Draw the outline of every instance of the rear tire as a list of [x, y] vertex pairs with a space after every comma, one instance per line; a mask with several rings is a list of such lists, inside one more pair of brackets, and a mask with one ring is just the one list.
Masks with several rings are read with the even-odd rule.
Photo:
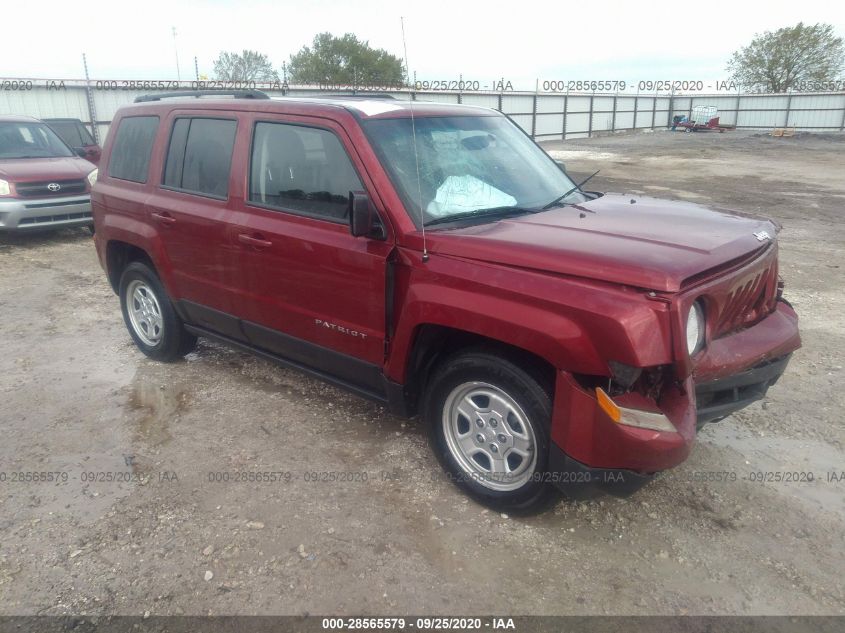
[[555, 497], [553, 487], [544, 481], [548, 460], [552, 403], [551, 397], [534, 376], [493, 349], [475, 347], [444, 360], [427, 383], [423, 414], [429, 428], [431, 445], [449, 479], [465, 492], [485, 505], [520, 513], [535, 512], [546, 507]]
[[185, 330], [183, 322], [176, 313], [164, 288], [154, 271], [147, 265], [141, 262], [132, 262], [125, 269], [120, 279], [119, 290], [122, 312], [126, 326], [135, 343], [144, 354], [153, 359], [166, 362], [176, 360], [193, 350], [196, 346], [197, 338]]

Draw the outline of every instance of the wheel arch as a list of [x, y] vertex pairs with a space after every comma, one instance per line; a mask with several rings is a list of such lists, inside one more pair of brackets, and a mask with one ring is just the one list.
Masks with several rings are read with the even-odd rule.
[[106, 246], [106, 259], [107, 273], [110, 285], [116, 294], [119, 292], [120, 279], [123, 272], [129, 264], [135, 261], [143, 262], [149, 265], [154, 271], [156, 269], [155, 265], [148, 253], [143, 249], [136, 245], [126, 242], [118, 240], [110, 240]]
[[170, 296], [174, 298], [173, 285], [170, 280], [168, 261], [165, 254], [138, 244], [135, 240], [121, 239], [121, 237], [108, 240], [105, 246], [105, 260], [108, 279], [113, 291], [117, 294], [119, 290], [119, 286], [122, 273], [130, 263], [137, 261], [145, 263], [156, 273]]
[[504, 357], [532, 375], [547, 391], [550, 397], [553, 398], [555, 379], [555, 367], [549, 360], [531, 351], [509, 343], [477, 333], [453, 327], [431, 323], [423, 323], [416, 326], [413, 335], [412, 344], [406, 358], [404, 390], [408, 413], [412, 415], [418, 411], [420, 399], [425, 390], [428, 379], [435, 368], [448, 357], [469, 349], [481, 349]]

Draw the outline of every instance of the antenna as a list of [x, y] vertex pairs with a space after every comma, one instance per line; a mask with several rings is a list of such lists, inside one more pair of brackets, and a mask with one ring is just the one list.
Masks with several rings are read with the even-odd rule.
[[[409, 92], [409, 103], [411, 115], [412, 134], [414, 154], [415, 158], [418, 189], [418, 201], [420, 212], [420, 217], [423, 245], [422, 262], [427, 262], [429, 258], [426, 239], [425, 220], [422, 204], [421, 182], [416, 138], [414, 109], [413, 88]], [[410, 72], [408, 62], [407, 50], [404, 26], [404, 18], [400, 17], [405, 62], [406, 74], [410, 87]]]

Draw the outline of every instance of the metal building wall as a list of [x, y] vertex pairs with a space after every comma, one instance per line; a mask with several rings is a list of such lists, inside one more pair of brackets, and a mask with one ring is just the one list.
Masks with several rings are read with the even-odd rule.
[[[674, 115], [689, 114], [700, 104], [718, 108], [721, 124], [750, 129], [765, 129], [787, 127], [810, 131], [845, 131], [845, 93], [796, 93], [772, 95], [743, 94], [691, 95], [568, 94], [552, 93], [443, 92], [415, 91], [412, 96], [405, 90], [390, 93], [397, 98], [473, 105], [497, 109], [506, 114], [529, 134], [538, 139], [564, 139], [588, 137], [598, 133], [663, 128], [669, 126]], [[5, 90], [0, 93], [0, 113], [26, 114], [37, 118], [68, 117], [80, 119], [96, 130], [99, 141], [103, 142], [115, 113], [120, 106], [132, 102], [137, 96], [156, 91], [144, 90], [102, 89], [107, 82], [65, 80], [63, 89], [47, 89], [42, 81], [28, 90]], [[282, 91], [267, 90], [269, 95], [307, 96], [326, 93], [317, 87], [298, 86]], [[184, 89], [190, 88], [190, 82], [184, 82]]]

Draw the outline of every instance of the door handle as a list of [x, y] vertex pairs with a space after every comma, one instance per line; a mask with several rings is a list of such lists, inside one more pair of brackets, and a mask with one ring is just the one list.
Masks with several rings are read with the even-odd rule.
[[175, 223], [176, 219], [166, 211], [164, 212], [151, 212], [151, 216], [156, 220], [166, 225], [171, 225]]
[[238, 239], [241, 243], [258, 248], [267, 248], [272, 246], [272, 242], [264, 239], [261, 237], [254, 237], [247, 234], [239, 234]]

